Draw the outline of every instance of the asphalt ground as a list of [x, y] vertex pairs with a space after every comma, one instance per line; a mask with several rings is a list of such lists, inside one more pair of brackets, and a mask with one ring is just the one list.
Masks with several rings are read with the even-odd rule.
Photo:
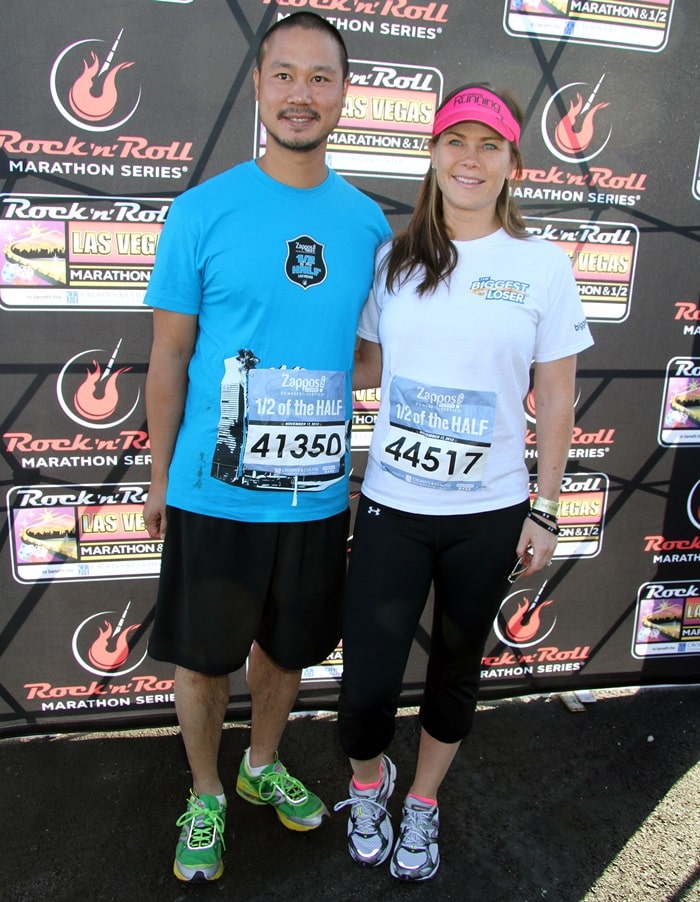
[[[576, 714], [557, 695], [539, 696], [480, 704], [472, 737], [460, 750], [440, 795], [442, 865], [432, 882], [405, 885], [391, 878], [387, 865], [369, 871], [349, 860], [345, 845], [347, 809], [335, 814], [318, 830], [304, 834], [283, 829], [272, 809], [250, 806], [234, 793], [235, 777], [248, 737], [248, 724], [227, 723], [222, 739], [221, 766], [229, 798], [224, 875], [208, 885], [181, 884], [172, 876], [172, 858], [178, 831], [174, 823], [183, 810], [189, 787], [188, 765], [176, 727], [0, 739], [4, 812], [0, 898], [14, 902], [120, 902], [124, 900], [383, 900], [470, 900], [484, 902], [697, 902], [700, 894], [700, 685], [619, 690], [596, 690]], [[337, 740], [334, 713], [295, 716], [288, 726], [280, 754], [286, 766], [331, 805], [347, 796], [349, 770]], [[389, 752], [398, 767], [397, 787], [389, 805], [397, 827], [403, 798], [409, 785], [419, 731], [414, 711], [407, 709], [399, 716], [396, 736]]]

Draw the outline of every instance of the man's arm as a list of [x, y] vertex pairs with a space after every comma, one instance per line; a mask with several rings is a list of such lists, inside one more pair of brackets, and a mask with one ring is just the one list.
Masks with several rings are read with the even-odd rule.
[[[576, 354], [551, 362], [536, 364], [534, 382], [538, 462], [537, 473], [538, 496], [549, 501], [558, 502], [564, 470], [567, 462], [574, 424], [574, 410]], [[528, 518], [524, 524], [517, 550], [519, 556], [524, 554], [529, 547], [533, 550], [532, 557], [525, 575], [529, 575], [540, 569], [550, 560], [557, 543], [557, 537]]]
[[359, 338], [356, 345], [354, 356], [354, 364], [352, 384], [353, 390], [379, 387], [381, 382], [382, 362], [382, 353], [380, 344]]
[[144, 511], [144, 519], [149, 535], [153, 538], [163, 537], [166, 528], [165, 499], [168, 480], [168, 472], [184, 409], [188, 383], [188, 367], [193, 351], [197, 333], [197, 317], [157, 309], [153, 310], [153, 338], [145, 389], [147, 417], [152, 460], [151, 469], [151, 483]]

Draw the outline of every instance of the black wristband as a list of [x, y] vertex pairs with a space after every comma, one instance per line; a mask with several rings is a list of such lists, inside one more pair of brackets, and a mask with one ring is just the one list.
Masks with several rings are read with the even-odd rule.
[[558, 517], [544, 511], [532, 507], [531, 512], [536, 516], [553, 523], [556, 524], [558, 523]]
[[537, 525], [555, 535], [558, 535], [560, 531], [558, 525], [552, 525], [539, 518], [539, 512], [536, 513], [531, 510], [527, 515], [529, 519], [533, 520]]

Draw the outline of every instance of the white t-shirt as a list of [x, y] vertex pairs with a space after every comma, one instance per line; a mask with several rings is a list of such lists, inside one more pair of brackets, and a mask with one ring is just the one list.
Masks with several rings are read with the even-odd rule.
[[560, 248], [539, 238], [514, 239], [501, 230], [479, 240], [455, 242], [460, 260], [448, 283], [422, 298], [416, 294], [417, 276], [393, 293], [388, 293], [379, 267], [372, 294], [361, 314], [358, 333], [364, 339], [381, 343], [383, 358], [380, 408], [371, 444], [362, 491], [374, 501], [405, 511], [428, 514], [459, 514], [498, 509], [524, 501], [530, 491], [524, 454], [526, 422], [523, 404], [530, 385], [531, 363], [548, 362], [575, 354], [593, 344], [568, 258]]

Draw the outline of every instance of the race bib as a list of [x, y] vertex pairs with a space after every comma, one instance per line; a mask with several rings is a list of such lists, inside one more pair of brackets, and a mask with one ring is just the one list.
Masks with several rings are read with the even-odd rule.
[[306, 370], [253, 369], [248, 374], [248, 416], [243, 454], [243, 471], [264, 474], [316, 479], [338, 475], [343, 470], [346, 447], [346, 376], [345, 372]]
[[393, 378], [390, 387], [390, 427], [381, 449], [381, 466], [389, 473], [408, 482], [430, 488], [446, 490], [476, 491], [481, 488], [488, 454], [493, 440], [496, 404], [496, 393], [432, 386], [398, 376]]

